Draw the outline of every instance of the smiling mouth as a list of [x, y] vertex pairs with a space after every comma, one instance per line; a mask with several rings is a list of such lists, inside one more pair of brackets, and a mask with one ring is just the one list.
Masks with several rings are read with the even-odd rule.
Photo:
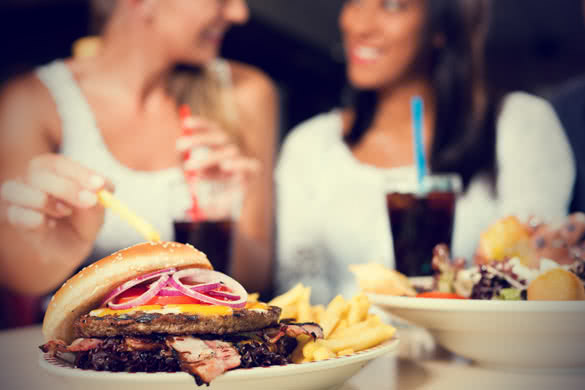
[[358, 63], [372, 63], [378, 60], [381, 56], [381, 51], [376, 48], [368, 46], [355, 46], [351, 51], [351, 56], [354, 61]]

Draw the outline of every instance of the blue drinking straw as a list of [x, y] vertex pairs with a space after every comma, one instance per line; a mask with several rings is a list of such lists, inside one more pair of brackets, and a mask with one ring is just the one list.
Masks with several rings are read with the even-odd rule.
[[423, 137], [424, 113], [424, 104], [422, 99], [420, 96], [416, 96], [411, 99], [411, 112], [413, 124], [414, 145], [415, 161], [417, 173], [417, 179], [420, 193], [423, 189], [423, 181], [426, 174], [426, 161]]

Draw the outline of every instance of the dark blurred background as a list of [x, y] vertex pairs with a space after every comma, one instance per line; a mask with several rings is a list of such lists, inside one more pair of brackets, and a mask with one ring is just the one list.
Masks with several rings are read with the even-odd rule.
[[[330, 109], [338, 104], [344, 85], [343, 57], [337, 29], [337, 16], [342, 0], [249, 0], [252, 16], [247, 26], [235, 28], [228, 34], [224, 47], [224, 56], [253, 64], [267, 72], [279, 85], [283, 100], [283, 133], [301, 121], [317, 113]], [[548, 97], [562, 83], [585, 71], [585, 34], [582, 0], [493, 0], [493, 18], [488, 47], [489, 79], [493, 85], [506, 90], [524, 90]], [[0, 41], [1, 55], [0, 82], [16, 74], [59, 57], [69, 56], [72, 41], [88, 33], [88, 8], [85, 0], [0, 0]]]

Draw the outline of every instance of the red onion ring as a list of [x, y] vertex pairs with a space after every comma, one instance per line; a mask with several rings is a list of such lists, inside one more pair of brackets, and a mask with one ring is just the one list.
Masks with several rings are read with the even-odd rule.
[[229, 301], [235, 301], [241, 298], [237, 295], [227, 293], [222, 291], [217, 291], [213, 290], [211, 291], [206, 292], [206, 295], [217, 298], [224, 298], [228, 300]]
[[165, 274], [162, 274], [157, 282], [153, 283], [146, 292], [136, 298], [121, 304], [114, 304], [112, 301], [108, 302], [108, 306], [112, 309], [117, 310], [121, 310], [133, 308], [133, 307], [142, 305], [147, 302], [151, 299], [155, 297], [159, 292], [168, 282], [170, 278], [169, 273]]
[[102, 306], [108, 304], [116, 297], [122, 293], [135, 286], [146, 281], [162, 275], [167, 275], [176, 272], [176, 268], [169, 268], [167, 269], [161, 270], [140, 276], [124, 283], [113, 290], [106, 298], [102, 304]]
[[[216, 289], [222, 285], [219, 283], [209, 283], [205, 284], [202, 284], [190, 287], [191, 290], [203, 293], [208, 293], [208, 292]], [[179, 290], [168, 284], [160, 290], [158, 294], [160, 296], [182, 296], [186, 295]]]
[[[204, 302], [216, 305], [226, 306], [234, 308], [241, 308], [246, 305], [248, 294], [241, 284], [224, 274], [214, 271], [194, 268], [192, 269], [187, 269], [175, 272], [169, 280], [169, 284], [186, 295]], [[190, 281], [200, 282], [208, 282], [213, 281], [222, 283], [234, 293], [234, 299], [237, 295], [237, 299], [233, 301], [226, 301], [214, 298], [191, 289], [192, 286], [186, 285], [180, 280], [183, 278], [189, 278]]]

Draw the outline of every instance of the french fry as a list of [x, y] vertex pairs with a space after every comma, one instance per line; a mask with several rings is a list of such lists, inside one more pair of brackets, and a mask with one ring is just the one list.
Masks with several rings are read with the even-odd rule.
[[301, 323], [313, 322], [313, 316], [310, 304], [311, 287], [306, 287], [297, 305], [297, 316], [296, 320]]
[[160, 235], [153, 226], [137, 215], [133, 212], [125, 205], [116, 198], [114, 197], [112, 193], [106, 190], [101, 190], [97, 195], [99, 201], [102, 206], [109, 208], [140, 233], [149, 241], [158, 242], [161, 240]]
[[338, 295], [330, 302], [321, 320], [320, 324], [323, 329], [324, 337], [328, 338], [331, 333], [332, 332], [344, 313], [348, 310], [349, 306], [345, 299], [340, 295]]
[[348, 356], [353, 354], [356, 352], [353, 349], [349, 348], [347, 349], [345, 349], [338, 352], [337, 355], [339, 357], [344, 356]]
[[325, 307], [322, 305], [316, 305], [311, 308], [314, 322], [319, 323], [321, 323], [321, 321], [325, 312]]
[[305, 359], [309, 361], [313, 361], [314, 356], [314, 352], [319, 348], [319, 345], [315, 342], [317, 341], [309, 341], [304, 345], [302, 349], [302, 353]]
[[313, 341], [313, 337], [308, 335], [301, 335], [297, 337], [297, 342], [298, 342], [297, 346], [293, 352], [291, 356], [292, 362], [296, 363], [308, 362], [312, 360], [307, 360], [303, 354], [303, 349], [306, 344]]
[[249, 294], [247, 300], [249, 302], [258, 302], [259, 297], [259, 293], [251, 293], [253, 294]]
[[373, 327], [382, 326], [383, 322], [381, 320], [378, 316], [372, 316], [367, 319], [356, 324], [348, 326], [342, 329], [337, 330], [328, 338], [333, 339], [338, 339], [351, 336], [357, 334], [366, 329]]
[[293, 305], [289, 305], [281, 307], [282, 310], [281, 313], [280, 319], [291, 319], [295, 321], [297, 321], [298, 312], [298, 308], [296, 304], [291, 304]]
[[298, 301], [303, 293], [305, 288], [300, 282], [290, 290], [285, 293], [281, 295], [276, 297], [269, 302], [269, 305], [276, 306], [283, 308], [287, 306], [295, 305]]
[[[312, 336], [302, 335], [297, 337], [297, 346], [291, 356], [292, 363], [300, 363], [324, 360], [340, 356], [347, 356], [379, 344], [393, 337], [396, 330], [392, 326], [385, 324], [377, 315], [369, 315], [370, 303], [366, 295], [360, 294], [347, 301], [341, 296], [335, 297], [326, 307], [322, 305], [310, 306], [311, 288], [299, 283], [287, 292], [274, 298], [269, 304], [281, 307], [282, 311], [281, 318], [289, 318], [299, 322], [315, 322], [321, 325], [324, 335], [324, 339], [314, 340]], [[250, 294], [250, 299], [257, 300], [257, 296]]]
[[347, 319], [341, 319], [338, 323], [334, 330], [331, 333], [329, 337], [330, 338], [335, 338], [337, 334], [338, 334], [342, 332], [349, 327]]
[[321, 339], [316, 342], [319, 346], [324, 346], [336, 353], [346, 349], [352, 349], [355, 351], [359, 351], [373, 347], [393, 337], [396, 329], [389, 325], [384, 324], [373, 327], [367, 327], [359, 333], [350, 335], [343, 338], [339, 338], [326, 340]]
[[315, 350], [313, 356], [314, 360], [316, 361], [320, 361], [330, 359], [336, 357], [336, 354], [334, 353], [328, 348], [324, 346], [321, 346]]
[[370, 304], [369, 300], [366, 295], [360, 294], [353, 297], [350, 301], [350, 308], [347, 316], [349, 325], [353, 325], [362, 321], [366, 319], [370, 308]]

